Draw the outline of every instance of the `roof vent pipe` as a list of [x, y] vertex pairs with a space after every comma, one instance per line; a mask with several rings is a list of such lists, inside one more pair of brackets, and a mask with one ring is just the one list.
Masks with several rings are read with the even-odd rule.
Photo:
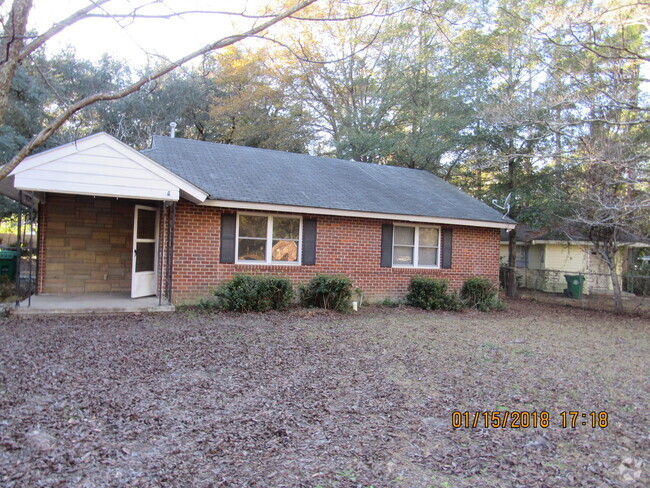
[[174, 139], [175, 135], [177, 124], [176, 122], [172, 122], [168, 125], [170, 125], [170, 137]]

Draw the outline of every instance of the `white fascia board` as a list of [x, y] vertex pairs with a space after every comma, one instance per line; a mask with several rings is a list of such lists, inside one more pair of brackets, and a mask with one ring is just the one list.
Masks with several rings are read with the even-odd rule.
[[178, 190], [170, 193], [166, 190], [156, 190], [152, 189], [144, 192], [142, 190], [126, 189], [121, 190], [119, 195], [114, 192], [109, 192], [96, 188], [91, 191], [87, 191], [79, 190], [78, 185], [71, 185], [58, 183], [51, 185], [44, 183], [39, 184], [37, 188], [30, 188], [28, 183], [23, 187], [19, 188], [24, 191], [31, 191], [49, 193], [58, 193], [80, 195], [85, 195], [99, 197], [122, 198], [128, 198], [161, 201], [179, 201], [179, 196]]
[[531, 245], [541, 244], [558, 245], [566, 245], [587, 246], [591, 246], [594, 244], [589, 241], [565, 240], [552, 240], [537, 239], [530, 241]]
[[103, 144], [109, 147], [139, 165], [173, 185], [179, 188], [185, 198], [195, 203], [204, 202], [209, 194], [183, 179], [163, 166], [105, 132], [100, 132], [92, 135], [29, 157], [22, 161], [10, 174], [16, 175], [45, 164], [75, 153], [90, 149]]
[[[595, 244], [590, 241], [582, 241], [560, 240], [533, 240], [530, 244], [546, 244], [565, 245], [588, 246], [592, 246]], [[631, 242], [627, 243], [619, 243], [619, 247], [630, 247], [639, 248], [650, 247], [649, 245], [641, 242]]]
[[323, 215], [364, 218], [386, 220], [390, 220], [439, 224], [459, 225], [475, 227], [494, 228], [512, 230], [516, 224], [512, 223], [446, 218], [412, 215], [395, 214], [321, 208], [285, 205], [257, 203], [223, 200], [207, 200], [198, 205], [205, 206], [232, 208], [250, 210], [271, 211], [317, 215]]

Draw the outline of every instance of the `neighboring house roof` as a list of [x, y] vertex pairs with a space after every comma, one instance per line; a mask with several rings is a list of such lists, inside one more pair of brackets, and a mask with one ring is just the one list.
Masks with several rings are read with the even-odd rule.
[[[581, 232], [573, 230], [571, 235], [559, 230], [535, 229], [518, 223], [517, 228], [517, 242], [523, 244], [563, 244], [586, 245], [593, 245], [588, 236]], [[647, 246], [642, 238], [625, 233], [621, 233], [618, 240], [622, 243], [627, 243], [631, 247], [643, 247]], [[501, 242], [506, 243], [510, 240], [508, 231], [501, 229]]]
[[[547, 231], [539, 229], [535, 229], [519, 224], [518, 224], [516, 228], [517, 232], [517, 242], [529, 243], [534, 240], [544, 239], [547, 233]], [[501, 242], [509, 242], [509, 232], [505, 230], [501, 230]]]
[[154, 136], [152, 148], [141, 152], [177, 175], [208, 193], [211, 200], [256, 203], [412, 216], [419, 216], [496, 223], [511, 226], [514, 221], [501, 215], [498, 211], [471, 197], [454, 186], [426, 171], [262, 149], [159, 136]]

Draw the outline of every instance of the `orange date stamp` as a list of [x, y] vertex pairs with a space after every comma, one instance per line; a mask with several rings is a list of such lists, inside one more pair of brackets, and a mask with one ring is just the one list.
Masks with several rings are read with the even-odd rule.
[[538, 428], [548, 428], [554, 425], [563, 428], [570, 428], [574, 429], [579, 427], [606, 428], [609, 424], [609, 414], [604, 411], [581, 412], [577, 411], [563, 411], [553, 416], [547, 411], [484, 411], [468, 412], [454, 411], [451, 415], [451, 424], [454, 429], [463, 428], [491, 428], [500, 429], [511, 428], [515, 429]]

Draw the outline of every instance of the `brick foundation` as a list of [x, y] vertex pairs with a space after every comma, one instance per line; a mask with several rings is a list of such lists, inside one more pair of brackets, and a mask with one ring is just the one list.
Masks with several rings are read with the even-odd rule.
[[237, 273], [286, 275], [295, 283], [306, 282], [317, 273], [343, 273], [351, 278], [355, 287], [361, 287], [367, 300], [377, 300], [388, 297], [395, 298], [405, 296], [411, 276], [426, 275], [449, 280], [451, 288], [458, 289], [467, 277], [481, 275], [498, 284], [500, 235], [497, 229], [461, 226], [453, 226], [452, 269], [413, 269], [380, 267], [380, 254], [381, 220], [327, 216], [310, 216], [318, 219], [317, 254], [315, 266], [219, 264], [221, 214], [224, 209], [197, 206], [185, 201], [179, 201], [177, 209], [173, 273], [173, 303], [189, 303], [211, 295], [214, 288]]

